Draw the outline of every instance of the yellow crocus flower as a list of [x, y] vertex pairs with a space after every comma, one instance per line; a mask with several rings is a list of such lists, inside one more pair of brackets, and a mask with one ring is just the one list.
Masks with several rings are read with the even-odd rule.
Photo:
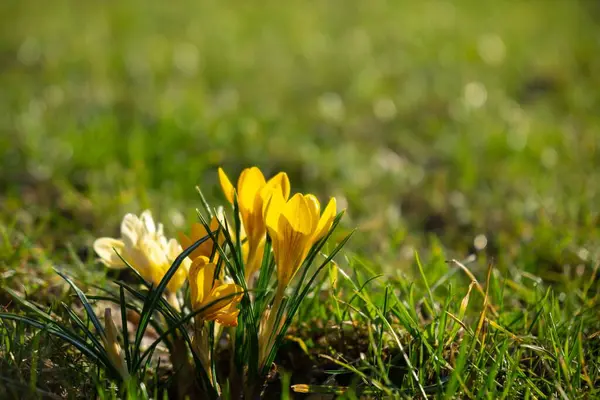
[[[181, 232], [179, 234], [179, 239], [184, 249], [188, 248], [196, 242], [204, 237], [208, 234], [204, 225], [200, 223], [194, 223], [191, 228], [191, 233], [189, 237], [185, 234]], [[195, 249], [188, 257], [192, 260], [201, 256], [209, 258], [211, 256], [214, 244], [213, 240], [209, 238]], [[211, 232], [217, 231], [219, 227], [219, 222], [215, 215], [211, 220], [209, 227]], [[219, 236], [217, 238], [219, 245], [223, 245], [225, 238], [222, 232], [219, 232]], [[217, 258], [219, 253], [215, 253], [215, 261]]]
[[238, 306], [243, 294], [243, 289], [238, 285], [231, 283], [224, 283], [218, 279], [214, 279], [216, 265], [210, 262], [206, 256], [201, 256], [194, 259], [190, 268], [189, 275], [191, 305], [193, 310], [205, 309], [196, 316], [196, 319], [202, 321], [210, 321], [214, 320], [223, 325], [228, 326], [237, 326], [237, 319], [239, 312]]
[[281, 193], [275, 192], [264, 208], [266, 226], [272, 241], [272, 247], [277, 268], [277, 290], [271, 309], [266, 310], [259, 331], [259, 353], [262, 366], [281, 327], [283, 320], [276, 326], [275, 321], [281, 307], [285, 289], [302, 264], [312, 246], [326, 235], [331, 227], [336, 214], [336, 198], [331, 198], [323, 213], [320, 212], [320, 204], [317, 198], [311, 194], [295, 194], [291, 199], [286, 200]]
[[288, 202], [280, 192], [274, 192], [269, 202], [265, 207], [266, 225], [273, 244], [273, 251], [277, 267], [278, 285], [280, 289], [285, 288], [290, 282], [307, 255], [311, 247], [319, 240], [325, 236], [331, 227], [336, 214], [336, 198], [331, 198], [323, 213], [320, 212], [320, 204], [317, 198], [311, 194], [295, 194]]
[[267, 181], [258, 167], [251, 167], [243, 170], [238, 179], [236, 190], [223, 170], [219, 167], [219, 179], [226, 198], [232, 205], [234, 201], [234, 195], [236, 191], [241, 218], [248, 242], [248, 249], [245, 275], [247, 281], [258, 269], [262, 261], [266, 228], [263, 213], [263, 208], [273, 193], [278, 193], [286, 200], [290, 194], [290, 184], [288, 176], [284, 172], [279, 173]]
[[[167, 239], [164, 234], [162, 224], [156, 225], [149, 210], [142, 213], [139, 217], [133, 214], [126, 214], [121, 224], [121, 238], [119, 239], [105, 237], [97, 239], [93, 246], [101, 261], [109, 268], [126, 268], [126, 265], [117, 253], [133, 267], [146, 280], [158, 285], [178, 255], [183, 251], [176, 239]], [[166, 287], [170, 293], [175, 293], [184, 283], [189, 269], [190, 261], [186, 258]]]

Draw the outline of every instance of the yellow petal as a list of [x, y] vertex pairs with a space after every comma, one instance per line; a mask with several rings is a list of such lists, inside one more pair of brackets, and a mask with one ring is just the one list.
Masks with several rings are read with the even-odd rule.
[[280, 172], [269, 180], [266, 184], [263, 190], [264, 196], [270, 197], [270, 191], [276, 189], [282, 190], [281, 191], [285, 200], [289, 199], [290, 189], [290, 182], [288, 177], [286, 173]]
[[222, 325], [227, 326], [234, 327], [238, 325], [238, 317], [240, 310], [236, 309], [230, 312], [223, 312], [218, 314], [215, 318], [216, 321]]
[[281, 216], [287, 220], [293, 230], [307, 235], [312, 233], [314, 225], [313, 214], [313, 210], [309, 205], [304, 196], [300, 194], [295, 194], [284, 206]]
[[244, 251], [244, 244], [242, 249], [244, 257], [245, 267], [245, 276], [247, 283], [253, 275], [261, 267], [263, 259], [266, 240], [264, 238], [252, 247], [252, 252], [248, 242], [244, 243], [248, 244], [248, 248]]
[[[182, 263], [167, 285], [167, 290], [172, 293], [176, 293], [183, 285], [188, 277], [188, 273], [191, 262], [187, 257]], [[166, 275], [168, 269], [164, 271]]]
[[154, 285], [155, 286], [159, 285], [159, 284], [167, 271], [167, 269], [165, 268], [161, 268], [157, 266], [152, 267], [154, 268], [149, 269], [146, 273], [146, 274], [145, 278], [150, 280]]
[[215, 285], [212, 289], [209, 296], [204, 299], [202, 307], [208, 307], [200, 313], [202, 319], [213, 320], [224, 314], [237, 313], [237, 305], [241, 299], [243, 294], [243, 290], [240, 286], [233, 284], [222, 284], [216, 280]]
[[93, 246], [94, 250], [98, 255], [103, 264], [110, 268], [124, 268], [127, 266], [116, 253], [117, 252], [123, 257], [125, 258], [125, 246], [123, 241], [111, 238], [100, 238], [95, 240]]
[[189, 272], [188, 277], [190, 292], [190, 302], [193, 310], [197, 305], [201, 304], [204, 297], [204, 275], [199, 271], [205, 266], [205, 261], [202, 256], [194, 260], [191, 265]]
[[[277, 250], [274, 249], [277, 267], [277, 271], [279, 284], [285, 287], [293, 277], [302, 263], [311, 244], [312, 230], [303, 232], [292, 225], [288, 219], [282, 214], [279, 221], [278, 244]], [[308, 206], [306, 205], [306, 213], [308, 213]]]
[[193, 223], [192, 225], [191, 232], [191, 236], [194, 241], [194, 242], [207, 235], [207, 231], [202, 223]]
[[219, 299], [223, 299], [223, 304], [226, 305], [233, 303], [239, 302], [243, 294], [243, 288], [235, 284], [231, 283], [226, 283], [222, 284], [218, 281], [216, 281], [211, 293], [212, 301]]
[[218, 216], [213, 216], [210, 222], [209, 227], [211, 231], [215, 231], [219, 229], [220, 225], [219, 221], [217, 217]]
[[320, 212], [320, 204], [319, 200], [315, 196], [311, 194], [308, 194], [304, 196], [311, 210], [311, 218], [313, 222], [313, 226], [316, 227], [319, 220]]
[[[178, 232], [178, 236], [179, 242], [180, 242], [183, 249], [187, 249], [188, 248], [193, 244], [192, 239], [182, 232]], [[192, 232], [192, 236], [193, 238], [193, 234]]]
[[[209, 234], [202, 223], [193, 223], [190, 238], [183, 233], [179, 233], [179, 239], [185, 249], [189, 248], [191, 246], [197, 241], [203, 238]], [[210, 257], [213, 251], [214, 241], [210, 238], [198, 246], [190, 255], [190, 259], [194, 259], [201, 256]], [[216, 216], [214, 216], [211, 220], [209, 228], [212, 233], [218, 231], [220, 226]], [[217, 237], [218, 243], [222, 245], [224, 243], [225, 237], [221, 231]], [[215, 255], [216, 260], [217, 255]]]
[[255, 203], [255, 198], [262, 188], [266, 183], [264, 176], [260, 170], [256, 167], [244, 169], [239, 177], [237, 189], [239, 205], [241, 209], [252, 210]]
[[215, 266], [214, 264], [210, 263], [207, 257], [202, 256], [194, 259], [190, 267], [188, 277], [190, 285], [190, 297], [192, 308], [195, 310], [200, 308], [206, 297], [210, 292], [213, 282]]
[[332, 197], [329, 202], [319, 220], [313, 237], [313, 243], [319, 240], [326, 235], [331, 227], [336, 215], [337, 210], [336, 205], [336, 199]]
[[[180, 232], [178, 235], [184, 249], [186, 249], [193, 245], [195, 242], [203, 238], [208, 234], [203, 224], [199, 223], [192, 224], [191, 233], [190, 237]], [[208, 239], [197, 247], [190, 255], [189, 258], [193, 260], [194, 259], [201, 256], [210, 257], [212, 252], [213, 244], [212, 240]]]
[[233, 204], [234, 200], [234, 194], [235, 190], [231, 182], [221, 167], [220, 169], [219, 167], [218, 172], [219, 178], [222, 189], [227, 200], [232, 204]]
[[277, 232], [279, 222], [279, 218], [285, 207], [286, 203], [282, 193], [276, 190], [270, 198], [268, 202], [264, 205], [263, 212], [264, 217], [266, 226], [270, 229], [268, 230]]
[[186, 278], [185, 274], [183, 274], [181, 269], [178, 269], [174, 276], [170, 280], [167, 285], [167, 290], [171, 293], [175, 293], [182, 287], [185, 282]]

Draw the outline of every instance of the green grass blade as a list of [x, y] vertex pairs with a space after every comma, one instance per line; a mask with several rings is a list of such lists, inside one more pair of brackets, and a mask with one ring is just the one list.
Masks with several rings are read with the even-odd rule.
[[102, 325], [97, 317], [94, 312], [92, 307], [84, 293], [79, 289], [71, 279], [60, 271], [55, 269], [56, 273], [60, 275], [71, 287], [76, 293], [78, 297], [82, 303], [87, 314], [97, 331], [100, 336], [105, 337], [104, 329]]

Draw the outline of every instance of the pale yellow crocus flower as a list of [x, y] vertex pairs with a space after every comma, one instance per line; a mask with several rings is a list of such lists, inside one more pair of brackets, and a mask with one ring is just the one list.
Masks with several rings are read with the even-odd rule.
[[[162, 224], [156, 225], [149, 210], [144, 211], [139, 217], [133, 214], [126, 214], [121, 224], [121, 239], [104, 237], [96, 240], [93, 247], [103, 263], [110, 268], [125, 268], [126, 266], [121, 257], [128, 263], [145, 279], [153, 284], [158, 285], [178, 255], [183, 251], [176, 239], [167, 240], [163, 232]], [[185, 282], [189, 268], [190, 260], [186, 258], [167, 285], [167, 290], [173, 295]]]

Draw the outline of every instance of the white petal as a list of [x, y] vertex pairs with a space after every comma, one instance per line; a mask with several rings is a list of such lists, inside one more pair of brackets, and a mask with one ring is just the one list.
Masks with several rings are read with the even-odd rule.
[[156, 226], [154, 221], [150, 210], [144, 210], [140, 216], [140, 220], [143, 222], [146, 232], [153, 234], [156, 233]]
[[125, 256], [124, 252], [125, 248], [123, 241], [111, 238], [100, 238], [95, 241], [93, 246], [95, 251], [98, 255], [103, 263], [107, 266], [113, 268], [123, 268], [126, 266], [120, 258], [115, 251], [116, 250], [121, 256]]
[[168, 253], [169, 245], [166, 237], [164, 236], [159, 236], [159, 237], [155, 239], [155, 241], [160, 248], [166, 253]]
[[136, 245], [140, 236], [140, 229], [141, 225], [140, 221], [136, 215], [128, 213], [124, 217], [121, 226], [121, 235], [126, 247], [130, 248]]
[[167, 255], [162, 247], [154, 240], [149, 236], [144, 236], [138, 244], [139, 246], [139, 254], [138, 261], [140, 265], [143, 265], [146, 270], [162, 269], [168, 262]]
[[181, 246], [176, 239], [170, 239], [167, 246], [167, 251], [168, 257], [171, 262], [175, 260], [181, 253], [183, 251]]
[[157, 236], [164, 236], [164, 227], [162, 223], [160, 223], [158, 224], [157, 233], [156, 231]]

